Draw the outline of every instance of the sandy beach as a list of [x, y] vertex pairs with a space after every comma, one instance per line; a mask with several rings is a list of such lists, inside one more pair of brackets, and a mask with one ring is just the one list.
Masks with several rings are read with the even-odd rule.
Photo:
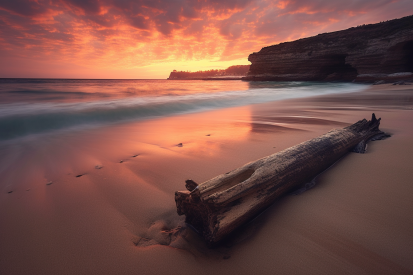
[[[0, 274], [306, 274], [413, 274], [413, 138], [413, 85], [384, 85], [368, 86], [364, 92], [328, 95], [274, 102], [116, 125], [89, 130], [66, 133], [62, 138], [59, 133], [42, 138], [31, 137], [1, 148], [0, 167], [3, 176], [0, 192]], [[385, 140], [370, 142], [366, 154], [350, 153], [316, 179], [317, 185], [303, 194], [285, 196], [220, 246], [212, 249], [207, 248], [202, 239], [184, 225], [184, 217], [177, 216], [174, 198], [174, 191], [184, 190], [185, 180], [190, 179], [200, 183], [245, 164], [325, 133], [334, 128], [344, 127], [364, 118], [370, 119], [372, 113], [382, 118], [381, 129], [393, 136]], [[184, 227], [175, 239], [168, 234], [179, 226]]]

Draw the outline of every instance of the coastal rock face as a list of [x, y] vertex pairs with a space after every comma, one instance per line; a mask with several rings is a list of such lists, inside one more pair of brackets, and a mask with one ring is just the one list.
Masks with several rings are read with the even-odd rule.
[[346, 30], [329, 33], [320, 34], [316, 36], [262, 48], [259, 52], [251, 54], [248, 59], [252, 63], [246, 80], [315, 81], [346, 81], [371, 82], [379, 80], [390, 81], [405, 79], [413, 79], [413, 15], [411, 16], [380, 23], [355, 27]]

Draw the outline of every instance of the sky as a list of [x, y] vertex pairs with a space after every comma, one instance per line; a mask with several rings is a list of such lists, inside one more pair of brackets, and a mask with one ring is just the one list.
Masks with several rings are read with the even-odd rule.
[[242, 65], [249, 64], [248, 55], [259, 50], [263, 47], [314, 35], [321, 33], [340, 30], [364, 24], [376, 23], [413, 14], [413, 0], [282, 0], [278, 1], [260, 0], [0, 0], [0, 78], [60, 78], [167, 79], [171, 70], [193, 71], [215, 69], [224, 69], [232, 65]]

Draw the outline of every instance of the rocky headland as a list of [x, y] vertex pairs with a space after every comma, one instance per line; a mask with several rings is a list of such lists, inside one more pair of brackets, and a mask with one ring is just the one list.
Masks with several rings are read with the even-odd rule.
[[390, 82], [405, 80], [413, 80], [413, 15], [407, 17], [374, 24], [364, 25], [340, 31], [320, 34], [316, 36], [278, 44], [262, 48], [259, 52], [252, 53], [247, 59], [252, 63], [247, 76], [242, 79], [249, 80], [304, 81], [323, 81]]
[[167, 80], [227, 80], [239, 80], [243, 77], [247, 75], [250, 65], [234, 65], [224, 69], [215, 69], [203, 71], [198, 71], [194, 72], [173, 70]]

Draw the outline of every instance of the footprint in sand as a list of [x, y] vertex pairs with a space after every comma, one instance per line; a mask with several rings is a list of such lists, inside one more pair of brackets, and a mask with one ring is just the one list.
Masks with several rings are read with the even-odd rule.
[[168, 222], [163, 220], [158, 220], [151, 224], [146, 232], [139, 236], [135, 236], [132, 240], [133, 244], [138, 247], [148, 247], [158, 245], [170, 246], [176, 249], [184, 250], [198, 257], [211, 257], [225, 260], [230, 259], [231, 255], [228, 247], [222, 246], [215, 249], [210, 249], [198, 234], [194, 231], [188, 228], [183, 224], [176, 224], [168, 226]]
[[181, 226], [177, 226], [174, 228], [169, 228], [165, 221], [159, 220], [152, 223], [145, 234], [143, 236], [137, 237], [132, 241], [136, 246], [145, 247], [155, 245], [169, 245], [181, 235], [185, 228]]

